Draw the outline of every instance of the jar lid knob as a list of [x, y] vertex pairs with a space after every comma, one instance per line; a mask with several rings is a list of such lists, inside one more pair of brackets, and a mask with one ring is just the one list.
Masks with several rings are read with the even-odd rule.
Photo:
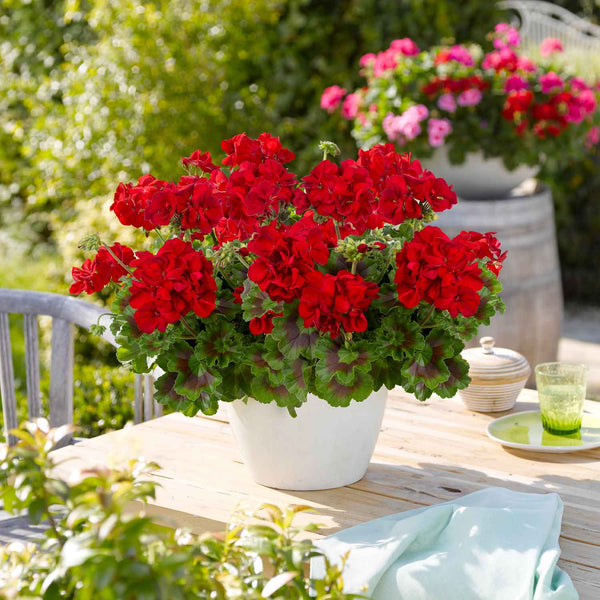
[[483, 349], [484, 354], [494, 354], [494, 349], [493, 349], [495, 342], [494, 338], [490, 336], [487, 336], [480, 338], [479, 342]]

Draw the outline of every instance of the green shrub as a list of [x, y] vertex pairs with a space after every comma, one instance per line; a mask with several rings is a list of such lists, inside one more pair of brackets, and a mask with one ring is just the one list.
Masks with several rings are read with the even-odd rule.
[[5, 223], [18, 205], [28, 216], [28, 226], [35, 234], [20, 232], [22, 237], [51, 240], [53, 231], [60, 233], [60, 223], [72, 220], [77, 214], [76, 201], [107, 196], [119, 180], [130, 179], [150, 170], [158, 176], [166, 175], [174, 157], [185, 156], [198, 147], [218, 152], [220, 139], [244, 130], [251, 134], [270, 130], [291, 147], [302, 148], [300, 170], [318, 157], [317, 143], [320, 137], [342, 137], [346, 149], [354, 148], [344, 123], [329, 125], [318, 104], [322, 88], [331, 80], [357, 84], [356, 63], [362, 54], [401, 36], [412, 36], [420, 43], [432, 43], [442, 38], [481, 37], [495, 19], [496, 13], [476, 0], [459, 3], [455, 0], [342, 0], [326, 3], [316, 0], [210, 0], [190, 3], [186, 0], [98, 0], [89, 4], [75, 0], [21, 2], [2, 0], [7, 12], [0, 25], [9, 42], [2, 50], [0, 97], [4, 97], [2, 174], [0, 197]]
[[284, 511], [267, 504], [251, 525], [234, 521], [222, 535], [195, 536], [183, 531], [175, 531], [152, 523], [149, 518], [126, 510], [131, 501], [145, 502], [155, 496], [156, 484], [146, 478], [157, 466], [134, 463], [126, 470], [112, 471], [104, 467], [86, 470], [76, 483], [56, 475], [55, 462], [49, 452], [62, 433], [48, 429], [47, 423], [26, 424], [16, 433], [22, 441], [12, 449], [0, 448], [0, 497], [9, 513], [25, 510], [33, 523], [48, 522], [48, 528], [40, 546], [19, 543], [0, 548], [0, 599], [29, 598], [86, 600], [93, 599], [115, 600], [254, 599], [271, 598], [331, 600], [360, 597], [342, 592], [343, 583], [340, 570], [325, 559], [325, 577], [316, 581], [303, 573], [303, 568], [309, 558], [322, 555], [312, 542], [301, 539], [303, 532], [316, 527], [298, 528], [293, 522], [295, 515], [309, 507], [297, 506]]

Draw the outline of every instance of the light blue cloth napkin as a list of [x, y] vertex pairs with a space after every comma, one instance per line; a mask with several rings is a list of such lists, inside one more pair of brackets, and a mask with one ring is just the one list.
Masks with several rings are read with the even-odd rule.
[[[560, 554], [559, 539], [563, 507], [559, 495], [520, 493], [501, 488], [488, 488], [446, 503], [380, 518], [340, 532], [316, 543], [335, 564], [349, 550], [349, 555], [344, 571], [345, 592], [362, 592], [376, 600], [577, 600], [579, 596], [569, 576], [556, 566]], [[311, 574], [317, 578], [322, 572], [322, 562], [313, 559]]]

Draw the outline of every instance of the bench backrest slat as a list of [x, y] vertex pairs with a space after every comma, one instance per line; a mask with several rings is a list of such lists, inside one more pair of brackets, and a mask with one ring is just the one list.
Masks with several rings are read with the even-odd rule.
[[39, 350], [37, 315], [25, 314], [24, 319], [25, 352], [26, 364], [26, 380], [29, 418], [34, 419], [41, 416], [40, 383]]
[[2, 397], [2, 405], [6, 438], [9, 444], [16, 444], [16, 438], [7, 432], [12, 429], [16, 428], [18, 423], [17, 418], [16, 401], [14, 381], [14, 374], [10, 338], [10, 331], [8, 314], [4, 312], [0, 312], [0, 393]]

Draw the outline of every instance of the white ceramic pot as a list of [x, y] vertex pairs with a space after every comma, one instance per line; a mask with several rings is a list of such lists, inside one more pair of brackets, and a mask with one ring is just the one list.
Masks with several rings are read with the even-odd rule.
[[256, 482], [269, 487], [298, 491], [335, 488], [350, 484], [362, 478], [368, 467], [379, 434], [387, 397], [387, 389], [384, 387], [361, 402], [352, 401], [348, 407], [333, 407], [320, 398], [310, 393], [306, 403], [297, 409], [297, 417], [292, 418], [285, 408], [278, 407], [275, 403], [263, 404], [251, 399], [247, 403], [237, 400], [228, 405], [230, 422], [242, 457]]
[[484, 158], [482, 152], [468, 153], [464, 163], [457, 165], [451, 164], [448, 157], [446, 148], [442, 147], [437, 149], [432, 157], [421, 160], [423, 166], [452, 185], [458, 196], [467, 199], [501, 199], [509, 196], [511, 191], [526, 180], [535, 177], [540, 167], [520, 166], [512, 171], [507, 170], [500, 158]]

